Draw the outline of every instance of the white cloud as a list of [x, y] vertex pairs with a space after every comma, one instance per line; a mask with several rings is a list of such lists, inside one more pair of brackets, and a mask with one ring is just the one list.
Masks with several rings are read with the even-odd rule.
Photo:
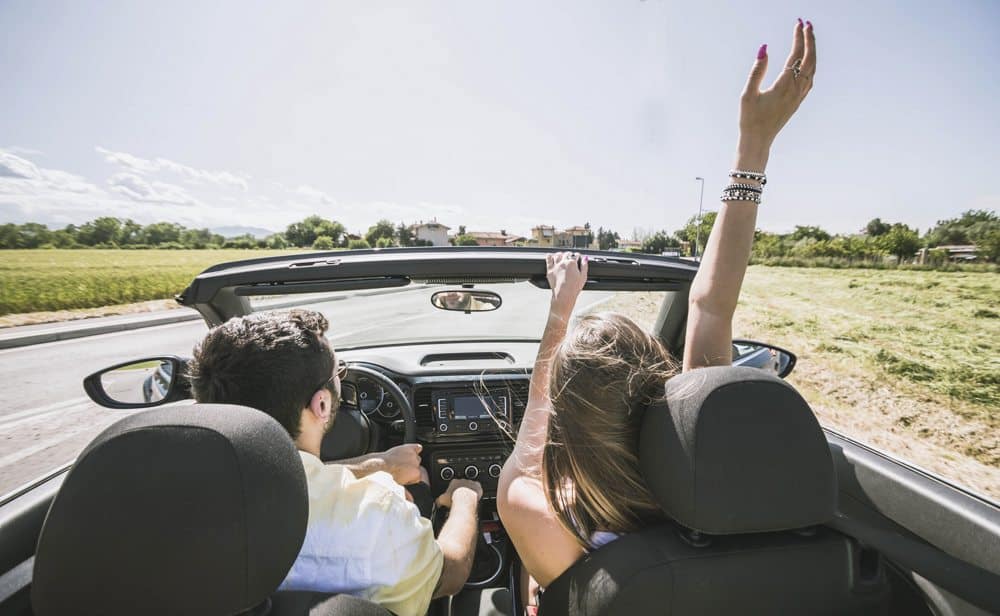
[[334, 202], [330, 196], [324, 192], [314, 187], [307, 185], [300, 185], [295, 192], [299, 195], [311, 199], [313, 199], [322, 204], [327, 205], [332, 205]]
[[158, 203], [180, 205], [195, 205], [199, 203], [181, 187], [161, 182], [149, 182], [138, 175], [130, 173], [120, 173], [109, 178], [108, 182], [113, 191], [135, 201], [146, 203]]
[[213, 171], [198, 169], [164, 158], [149, 159], [138, 157], [128, 153], [111, 151], [98, 146], [96, 151], [104, 156], [105, 161], [139, 174], [153, 174], [159, 172], [169, 172], [180, 176], [191, 182], [215, 184], [222, 187], [239, 188], [245, 192], [249, 190], [248, 180], [249, 176], [245, 174], [237, 174], [227, 171]]
[[38, 169], [35, 164], [8, 151], [0, 150], [0, 178], [36, 179], [41, 176]]

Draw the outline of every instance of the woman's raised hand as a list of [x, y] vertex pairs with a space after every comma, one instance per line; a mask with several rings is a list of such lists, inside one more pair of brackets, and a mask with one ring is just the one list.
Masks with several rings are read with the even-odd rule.
[[553, 294], [551, 308], [552, 312], [566, 318], [571, 315], [577, 298], [582, 290], [587, 280], [588, 270], [588, 258], [571, 252], [560, 252], [546, 256], [547, 272], [547, 279]]
[[800, 19], [794, 29], [792, 48], [780, 74], [770, 88], [761, 90], [768, 63], [767, 45], [762, 45], [743, 92], [740, 107], [740, 157], [746, 164], [760, 167], [751, 171], [763, 171], [771, 143], [799, 106], [811, 88], [816, 68], [816, 45], [813, 25]]

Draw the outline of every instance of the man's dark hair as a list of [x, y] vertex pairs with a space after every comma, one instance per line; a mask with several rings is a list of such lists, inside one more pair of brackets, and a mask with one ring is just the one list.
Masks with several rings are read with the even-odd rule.
[[309, 403], [313, 395], [333, 373], [333, 352], [324, 335], [328, 327], [327, 319], [317, 311], [293, 310], [286, 312], [265, 312], [232, 319], [212, 329], [195, 349], [189, 368], [193, 394], [197, 402], [238, 404], [262, 410], [277, 420], [289, 433], [293, 439], [299, 435], [301, 412]]

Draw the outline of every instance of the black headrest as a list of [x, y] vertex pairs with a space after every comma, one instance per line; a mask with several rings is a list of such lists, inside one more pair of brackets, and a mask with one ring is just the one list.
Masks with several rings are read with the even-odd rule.
[[37, 547], [32, 586], [32, 605], [40, 616], [64, 614], [235, 614], [263, 603], [284, 579], [304, 540], [308, 513], [307, 487], [302, 463], [287, 432], [265, 413], [239, 406], [204, 404], [143, 411], [115, 423], [91, 442], [74, 464], [50, 507]]
[[667, 381], [666, 400], [645, 410], [640, 437], [640, 466], [646, 482], [664, 510], [682, 525], [707, 534], [737, 534], [795, 529], [825, 523], [834, 517], [837, 490], [835, 472], [828, 444], [811, 409], [797, 391], [776, 376], [754, 367], [714, 367], [689, 371]]

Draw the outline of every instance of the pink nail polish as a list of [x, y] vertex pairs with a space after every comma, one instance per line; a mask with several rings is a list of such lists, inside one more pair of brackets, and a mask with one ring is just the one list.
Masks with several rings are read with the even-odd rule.
[[805, 23], [806, 23], [807, 27], [811, 28], [809, 29], [813, 28], [812, 22], [807, 20]]
[[803, 26], [803, 20], [800, 18], [798, 18], [798, 24], [800, 27]]
[[767, 44], [763, 44], [759, 49], [758, 51], [757, 58], [758, 60], [763, 59], [766, 57], [767, 51]]

